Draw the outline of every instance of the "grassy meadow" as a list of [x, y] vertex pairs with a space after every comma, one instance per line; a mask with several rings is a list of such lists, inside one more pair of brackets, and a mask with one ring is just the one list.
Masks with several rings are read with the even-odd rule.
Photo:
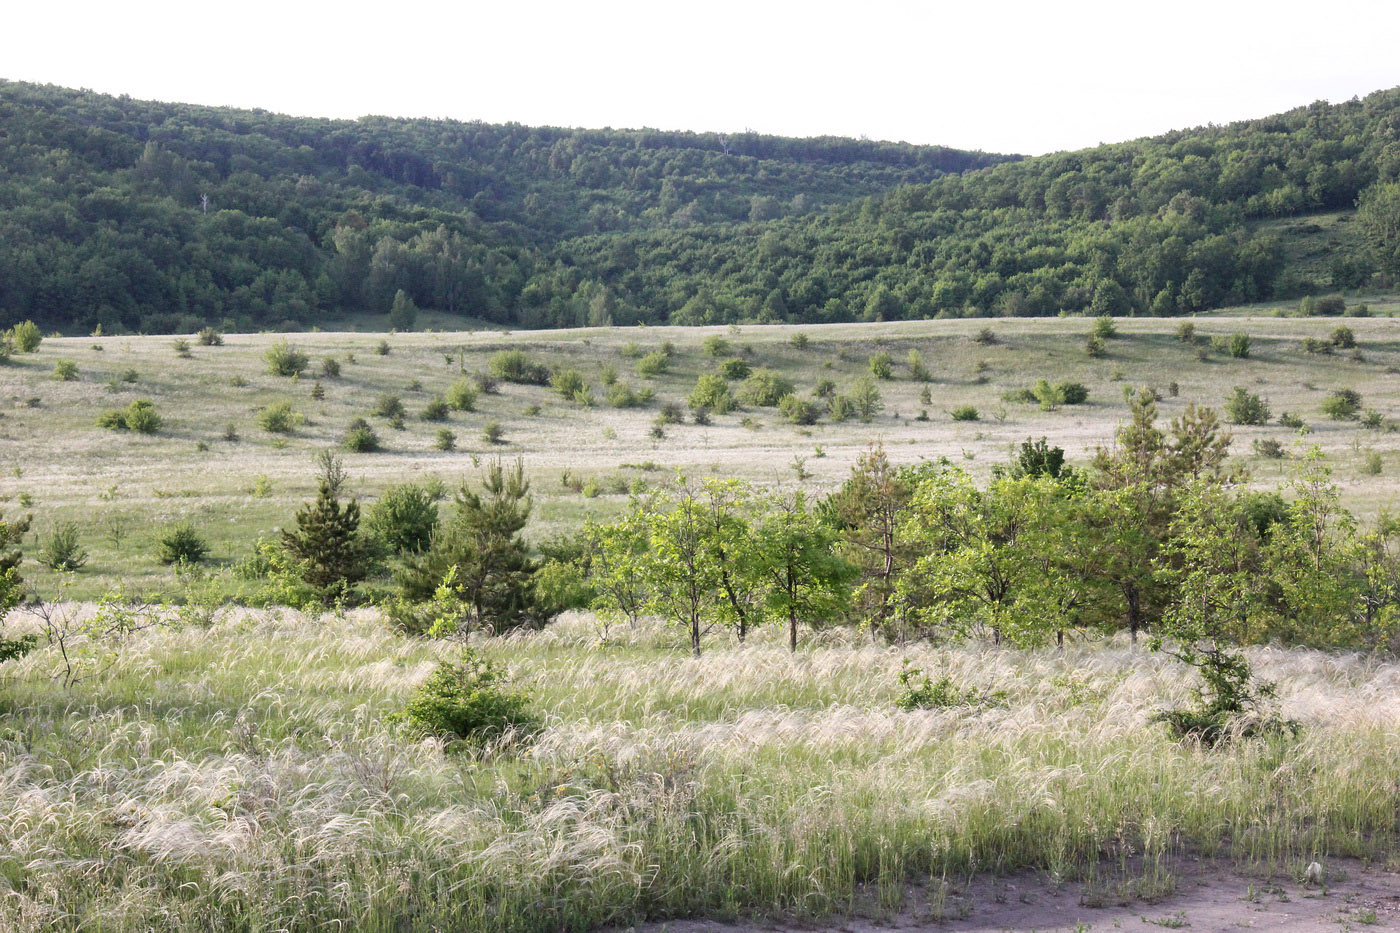
[[[181, 356], [168, 336], [46, 338], [36, 354], [18, 354], [0, 373], [0, 511], [36, 515], [29, 551], [61, 521], [80, 524], [89, 562], [68, 588], [70, 597], [94, 598], [119, 581], [140, 592], [163, 589], [174, 578], [156, 559], [155, 535], [171, 523], [189, 519], [210, 542], [215, 566], [244, 557], [256, 540], [287, 524], [300, 503], [315, 495], [312, 453], [338, 444], [353, 418], [366, 417], [384, 444], [381, 452], [345, 455], [352, 493], [370, 499], [392, 483], [438, 476], [449, 487], [475, 475], [484, 458], [521, 456], [533, 481], [536, 507], [530, 535], [537, 540], [619, 510], [636, 484], [664, 483], [675, 473], [734, 476], [765, 485], [803, 482], [825, 491], [841, 481], [871, 441], [884, 442], [896, 464], [944, 456], [983, 476], [1023, 439], [1045, 435], [1078, 462], [1111, 439], [1126, 410], [1123, 388], [1144, 383], [1158, 388], [1163, 422], [1194, 402], [1219, 408], [1234, 385], [1267, 398], [1276, 419], [1268, 426], [1234, 428], [1234, 454], [1264, 487], [1285, 478], [1288, 461], [1260, 458], [1251, 447], [1256, 438], [1276, 438], [1288, 449], [1317, 443], [1327, 452], [1349, 507], [1365, 516], [1386, 507], [1400, 475], [1400, 435], [1327, 419], [1319, 408], [1328, 391], [1349, 387], [1388, 419], [1400, 419], [1400, 336], [1390, 318], [1306, 318], [1274, 317], [1280, 308], [1258, 307], [1194, 320], [1198, 342], [1243, 331], [1253, 340], [1250, 359], [1238, 359], [1177, 340], [1178, 319], [1121, 319], [1102, 359], [1086, 355], [1087, 319], [962, 320], [813, 326], [748, 326], [737, 328], [614, 328], [540, 332], [239, 334]], [[825, 378], [844, 391], [867, 370], [871, 354], [891, 355], [895, 379], [879, 382], [884, 408], [872, 421], [789, 425], [775, 408], [749, 408], [714, 417], [712, 425], [665, 425], [663, 438], [653, 437], [653, 422], [663, 402], [684, 403], [697, 378], [731, 356], [784, 374], [805, 397]], [[420, 419], [425, 405], [464, 375], [484, 371], [492, 353], [519, 348], [544, 364], [578, 368], [599, 402], [591, 408], [566, 400], [547, 386], [501, 384], [499, 394], [478, 396], [475, 412], [451, 412], [445, 422]], [[1002, 396], [1042, 379], [1082, 381], [1090, 390], [1088, 403], [1047, 412]], [[151, 436], [101, 429], [99, 414], [149, 398], [165, 424]], [[639, 408], [608, 408], [600, 376], [607, 366], [633, 388], [651, 387], [656, 400]], [[296, 380], [269, 374], [263, 354], [284, 339], [310, 356], [308, 371]], [[1325, 340], [1342, 323], [1354, 330], [1358, 352], [1306, 353], [1299, 343], [1309, 337]], [[287, 401], [301, 422], [287, 435], [259, 428], [259, 411]], [[669, 343], [675, 348], [668, 371], [649, 379], [636, 374], [636, 356]], [[407, 413], [401, 431], [369, 413], [386, 393], [400, 397]], [[911, 349], [922, 353], [931, 381], [913, 381], [905, 361]], [[1312, 430], [1305, 439], [1275, 421], [1285, 411], [1301, 417]], [[24, 573], [43, 590], [56, 582], [30, 561]], [[444, 427], [456, 434], [457, 450], [435, 450], [437, 432]], [[1400, 298], [1370, 299], [1377, 316], [1400, 310]], [[503, 427], [503, 443], [486, 443], [481, 429], [493, 420]], [[962, 404], [977, 408], [978, 421], [954, 421], [949, 413]], [[77, 364], [76, 379], [55, 379], [54, 368], [63, 359]], [[340, 364], [339, 378], [316, 378], [327, 356]], [[716, 335], [727, 343], [721, 355], [709, 355], [703, 341]], [[578, 492], [562, 484], [566, 474], [584, 483]], [[985, 327], [997, 342], [976, 342]], [[318, 380], [325, 397], [311, 398]]]
[[[1240, 743], [1227, 754], [1184, 747], [1146, 720], [1157, 707], [1186, 699], [1190, 680], [1176, 663], [1120, 640], [1023, 652], [979, 646], [878, 648], [846, 632], [828, 633], [791, 655], [775, 633], [743, 646], [717, 641], [701, 660], [677, 650], [676, 633], [645, 625], [601, 644], [591, 618], [570, 617], [539, 633], [480, 643], [532, 697], [546, 728], [528, 749], [457, 754], [403, 732], [390, 716], [450, 645], [395, 635], [370, 611], [318, 617], [266, 610], [226, 610], [211, 625], [151, 629], [132, 638], [112, 665], [65, 689], [50, 677], [54, 655], [40, 650], [8, 664], [0, 688], [0, 927], [20, 933], [54, 930], [579, 930], [675, 917], [886, 915], [908, 907], [905, 879], [931, 878], [918, 909], [937, 916], [942, 892], [976, 874], [1031, 869], [1091, 883], [1111, 898], [1159, 898], [1174, 888], [1173, 862], [1185, 854], [1236, 859], [1263, 876], [1300, 874], [1310, 860], [1360, 856], [1393, 870], [1399, 667], [1393, 661], [1301, 651], [1251, 650], [1260, 674], [1279, 682], [1283, 712], [1304, 724], [1297, 741]], [[894, 704], [902, 658], [1004, 697], [988, 706], [902, 712]]]

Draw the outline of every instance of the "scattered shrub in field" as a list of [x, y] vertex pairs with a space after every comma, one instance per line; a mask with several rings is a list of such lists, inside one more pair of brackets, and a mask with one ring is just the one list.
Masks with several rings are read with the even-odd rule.
[[1346, 309], [1346, 303], [1344, 297], [1340, 295], [1330, 295], [1317, 298], [1307, 297], [1300, 303], [1300, 310], [1306, 314], [1313, 314], [1321, 316], [1335, 316], [1342, 315]]
[[628, 341], [620, 350], [620, 355], [627, 359], [637, 359], [641, 357], [644, 351], [639, 344], [634, 341]]
[[980, 413], [977, 408], [971, 405], [964, 405], [956, 407], [949, 412], [953, 421], [976, 421], [980, 420]]
[[421, 415], [422, 420], [429, 421], [442, 421], [448, 417], [449, 409], [448, 403], [440, 394], [427, 401]]
[[856, 416], [856, 409], [854, 404], [848, 396], [837, 395], [829, 400], [827, 413], [829, 420], [836, 424], [847, 421]]
[[309, 361], [305, 353], [289, 344], [285, 339], [270, 347], [263, 356], [268, 365], [268, 371], [272, 374], [287, 377], [298, 376], [307, 368]]
[[636, 363], [636, 373], [645, 378], [649, 378], [666, 373], [669, 369], [670, 361], [670, 356], [663, 351], [655, 351], [642, 356]]
[[586, 390], [586, 384], [581, 374], [576, 369], [568, 368], [555, 370], [551, 378], [551, 385], [558, 394], [566, 399], [575, 399], [578, 395]]
[[1227, 420], [1237, 425], [1262, 425], [1267, 424], [1271, 416], [1269, 405], [1264, 399], [1240, 386], [1234, 386], [1231, 394], [1225, 401], [1224, 408]]
[[320, 364], [320, 372], [323, 377], [332, 379], [340, 377], [341, 372], [340, 363], [332, 357], [326, 356], [321, 359]]
[[790, 344], [797, 349], [804, 349], [809, 345], [810, 341], [808, 335], [802, 332], [795, 332], [790, 339]]
[[387, 340], [381, 339], [376, 346], [375, 349], [376, 354], [382, 356], [386, 356], [390, 354], [391, 348]]
[[1092, 335], [1106, 340], [1117, 336], [1117, 332], [1114, 320], [1111, 315], [1100, 315], [1095, 318], [1091, 331]]
[[1354, 333], [1350, 327], [1343, 325], [1338, 327], [1332, 332], [1331, 339], [1331, 344], [1336, 347], [1342, 349], [1352, 349], [1356, 347], [1356, 342]]
[[493, 355], [488, 364], [490, 375], [502, 381], [517, 384], [545, 385], [549, 382], [550, 372], [548, 367], [533, 360], [521, 350], [502, 350]]
[[684, 424], [684, 410], [681, 405], [675, 402], [666, 402], [662, 407], [656, 418], [656, 423], [666, 425]]
[[869, 376], [864, 376], [856, 381], [847, 397], [854, 410], [855, 414], [863, 421], [868, 422], [883, 409], [883, 403], [881, 395], [874, 379]]
[[396, 331], [412, 331], [416, 323], [418, 309], [412, 298], [401, 289], [396, 292], [388, 317], [388, 322], [391, 328]]
[[499, 444], [504, 443], [504, 429], [499, 421], [491, 421], [484, 426], [482, 432], [482, 437], [485, 442], [492, 444]]
[[[822, 378], [818, 383], [814, 391], [814, 395], [818, 398], [825, 399], [831, 399], [836, 393], [836, 384], [831, 378]], [[928, 391], [926, 387], [924, 391]]]
[[417, 483], [391, 485], [371, 506], [367, 518], [367, 525], [372, 534], [394, 552], [399, 554], [422, 553], [427, 549], [438, 520], [438, 507], [432, 490]]
[[931, 374], [920, 351], [916, 349], [910, 349], [907, 356], [907, 365], [909, 369], [911, 379], [920, 382], [928, 382], [931, 378]]
[[990, 346], [998, 343], [998, 339], [992, 329], [988, 327], [982, 327], [972, 339], [976, 343], [983, 346]]
[[1360, 419], [1360, 423], [1364, 427], [1371, 430], [1379, 430], [1383, 428], [1385, 424], [1384, 416], [1380, 411], [1373, 409], [1367, 409]]
[[192, 354], [189, 342], [184, 338], [176, 338], [172, 343], [172, 347], [175, 351], [177, 356], [184, 358], [190, 358]]
[[886, 352], [880, 352], [869, 357], [867, 365], [870, 372], [876, 379], [887, 380], [893, 379], [893, 365], [891, 355]]
[[475, 373], [471, 378], [479, 393], [483, 395], [495, 395], [499, 394], [499, 387], [497, 378], [489, 373]]
[[1256, 454], [1267, 459], [1283, 459], [1286, 454], [1282, 445], [1278, 440], [1270, 438], [1258, 438], [1253, 441], [1252, 445]]
[[903, 690], [895, 702], [899, 708], [908, 711], [919, 709], [937, 709], [963, 707], [1002, 706], [1007, 701], [1003, 691], [983, 692], [973, 688], [962, 689], [946, 675], [935, 682], [919, 668], [911, 667], [906, 658], [897, 679]]
[[1334, 345], [1330, 342], [1311, 337], [1302, 339], [1301, 346], [1304, 352], [1311, 354], [1331, 354], [1334, 350]]
[[371, 411], [372, 415], [389, 419], [402, 418], [407, 413], [400, 397], [395, 394], [381, 394], [377, 399], [375, 407]]
[[1090, 335], [1086, 341], [1086, 352], [1089, 357], [1094, 358], [1102, 358], [1106, 353], [1106, 345], [1103, 338], [1095, 335]]
[[1381, 474], [1383, 470], [1383, 462], [1382, 455], [1377, 451], [1368, 451], [1364, 457], [1360, 469], [1362, 474], [1372, 476]]
[[777, 405], [782, 397], [794, 392], [794, 386], [790, 381], [771, 370], [761, 369], [755, 371], [742, 383], [738, 396], [743, 403], [764, 407], [772, 407]]
[[700, 426], [706, 426], [712, 424], [712, 419], [710, 411], [706, 406], [700, 406], [692, 409], [692, 420], [695, 425]]
[[10, 328], [8, 335], [12, 344], [17, 352], [32, 353], [37, 351], [42, 341], [42, 335], [38, 326], [33, 321], [27, 320]]
[[616, 384], [618, 380], [618, 372], [616, 367], [610, 364], [606, 364], [601, 369], [599, 375], [599, 382], [606, 387], [610, 387]]
[[1165, 723], [1178, 739], [1198, 742], [1203, 746], [1212, 747], [1228, 739], [1270, 735], [1296, 736], [1300, 730], [1299, 723], [1283, 719], [1265, 708], [1266, 702], [1275, 696], [1275, 685], [1255, 680], [1251, 665], [1241, 653], [1218, 646], [1203, 649], [1183, 648], [1172, 655], [1196, 668], [1204, 684], [1194, 690], [1198, 703], [1193, 707], [1164, 710], [1153, 716], [1153, 721]]
[[177, 563], [196, 564], [203, 562], [209, 554], [209, 546], [189, 522], [182, 522], [168, 528], [158, 539], [157, 557], [160, 563], [169, 565]]
[[629, 385], [621, 382], [615, 382], [607, 388], [606, 402], [612, 408], [630, 408], [635, 407], [643, 403], [642, 396]]
[[1303, 429], [1307, 426], [1302, 418], [1291, 413], [1287, 412], [1282, 412], [1277, 419], [1280, 425], [1296, 430]]
[[342, 445], [349, 451], [360, 453], [374, 452], [380, 448], [380, 442], [376, 433], [366, 420], [362, 418], [355, 418], [350, 424], [342, 440]]
[[728, 341], [718, 335], [709, 335], [703, 340], [702, 345], [704, 350], [710, 357], [717, 358], [728, 352], [729, 346]]
[[720, 364], [719, 373], [725, 380], [736, 381], [747, 378], [751, 373], [752, 369], [748, 362], [738, 357], [726, 360]]
[[294, 412], [289, 402], [278, 402], [263, 408], [257, 415], [257, 422], [262, 429], [271, 433], [287, 434], [292, 432], [300, 420], [299, 416]]
[[1234, 333], [1224, 340], [1224, 349], [1231, 358], [1244, 359], [1250, 357], [1252, 342], [1250, 337], [1243, 333]]
[[1065, 393], [1062, 387], [1051, 385], [1047, 380], [1041, 379], [1029, 392], [1033, 400], [1038, 402], [1041, 411], [1053, 411], [1065, 403]]
[[716, 414], [723, 414], [733, 410], [736, 404], [728, 385], [722, 376], [715, 374], [701, 374], [687, 401], [692, 409], [704, 408]]
[[437, 433], [434, 446], [438, 451], [451, 451], [455, 449], [456, 445], [456, 436], [454, 432], [446, 428], [442, 428]]
[[153, 434], [158, 431], [162, 423], [151, 401], [146, 399], [138, 399], [130, 403], [126, 409], [105, 411], [99, 418], [97, 424], [101, 427], [117, 430], [130, 430], [136, 433]]
[[325, 390], [320, 381], [318, 380], [314, 382], [310, 392], [310, 396], [313, 400], [320, 401], [325, 399]]
[[81, 547], [79, 529], [76, 523], [65, 522], [57, 525], [41, 547], [37, 556], [39, 563], [53, 571], [64, 572], [76, 571], [86, 564], [89, 553]]
[[794, 394], [790, 393], [780, 399], [778, 407], [789, 422], [800, 425], [808, 425], [815, 424], [820, 413], [817, 405]]
[[75, 381], [78, 377], [78, 368], [76, 363], [70, 360], [58, 360], [55, 365], [52, 374], [55, 379], [62, 381]]
[[446, 400], [449, 406], [455, 411], [474, 411], [478, 393], [472, 381], [465, 379], [459, 379], [454, 382], [448, 390]]
[[1361, 409], [1361, 397], [1359, 393], [1350, 389], [1338, 389], [1328, 394], [1321, 406], [1323, 413], [1333, 420], [1357, 420]]
[[206, 326], [199, 331], [197, 335], [198, 342], [203, 346], [222, 346], [224, 342], [223, 335], [216, 329], [211, 326]]
[[1189, 321], [1181, 321], [1176, 328], [1176, 336], [1179, 341], [1190, 344], [1195, 342], [1195, 331], [1194, 324]]
[[1357, 305], [1347, 307], [1344, 313], [1346, 317], [1361, 318], [1367, 318], [1371, 316], [1371, 311], [1368, 304], [1362, 303]]
[[442, 664], [417, 690], [398, 717], [419, 734], [456, 739], [475, 744], [482, 744], [510, 737], [528, 738], [541, 729], [540, 720], [530, 710], [527, 694], [506, 689], [504, 676], [493, 664], [470, 649], [463, 649], [460, 661]]
[[652, 426], [649, 432], [649, 436], [655, 440], [661, 440], [666, 437], [666, 433], [662, 424], [657, 423]]
[[338, 497], [346, 478], [340, 458], [329, 451], [321, 451], [316, 457], [321, 473], [316, 501], [304, 503], [295, 516], [296, 528], [282, 533], [282, 549], [295, 561], [295, 572], [306, 585], [311, 587], [325, 606], [350, 596], [353, 587], [367, 576], [370, 569], [369, 546], [360, 529], [360, 508], [354, 500], [342, 505]]

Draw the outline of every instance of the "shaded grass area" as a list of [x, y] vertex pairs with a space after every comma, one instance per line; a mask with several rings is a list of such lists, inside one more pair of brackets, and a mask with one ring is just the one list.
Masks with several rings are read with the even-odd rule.
[[[312, 618], [289, 612], [229, 610], [210, 628], [153, 629], [133, 637], [109, 667], [65, 690], [53, 678], [55, 653], [45, 648], [0, 669], [0, 927], [11, 930], [312, 929], [335, 923], [358, 929], [580, 930], [650, 918], [780, 912], [813, 918], [846, 911], [874, 890], [877, 902], [896, 910], [908, 879], [1042, 868], [1069, 879], [1119, 869], [1157, 878], [1182, 854], [1218, 855], [1281, 868], [1324, 855], [1384, 858], [1394, 842], [1400, 666], [1366, 657], [1263, 649], [1249, 653], [1262, 676], [1279, 681], [1284, 713], [1305, 724], [1297, 741], [1247, 742], [1218, 753], [1177, 745], [1147, 720], [1156, 709], [1185, 701], [1191, 682], [1184, 668], [1119, 641], [1023, 652], [981, 646], [878, 648], [849, 633], [830, 633], [794, 656], [764, 632], [748, 647], [717, 641], [702, 659], [688, 658], [677, 632], [643, 625], [601, 645], [591, 618], [571, 618], [543, 632], [479, 644], [533, 699], [547, 726], [532, 748], [457, 755], [405, 733], [388, 719], [451, 646], [396, 636], [370, 611]], [[1006, 692], [1006, 706], [905, 712], [894, 705], [903, 658], [966, 686]]]

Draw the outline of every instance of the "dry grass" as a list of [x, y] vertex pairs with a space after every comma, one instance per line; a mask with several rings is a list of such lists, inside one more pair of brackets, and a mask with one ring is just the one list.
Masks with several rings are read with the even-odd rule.
[[[1302, 738], [1289, 744], [1249, 743], [1216, 754], [1177, 746], [1147, 720], [1156, 707], [1184, 700], [1190, 683], [1182, 667], [1118, 641], [1026, 652], [980, 647], [882, 649], [844, 632], [793, 656], [764, 633], [750, 646], [716, 644], [701, 660], [687, 657], [675, 632], [646, 626], [600, 646], [591, 619], [571, 618], [543, 633], [482, 644], [534, 698], [548, 725], [532, 749], [462, 757], [404, 734], [386, 718], [450, 647], [394, 635], [370, 612], [314, 617], [238, 609], [208, 628], [152, 629], [129, 641], [113, 666], [65, 691], [51, 677], [58, 660], [48, 648], [6, 665], [0, 688], [0, 927], [7, 930], [416, 929], [577, 930], [652, 917], [778, 911], [814, 916], [848, 910], [863, 887], [895, 910], [907, 879], [1041, 868], [1068, 879], [1113, 866], [1158, 873], [1184, 853], [1219, 855], [1286, 869], [1320, 856], [1385, 857], [1395, 841], [1394, 761], [1400, 729], [1400, 665], [1360, 656], [1269, 650], [1250, 652], [1262, 675], [1280, 681], [1283, 712], [1304, 722]], [[893, 704], [902, 657], [970, 685], [1008, 692], [1003, 708], [900, 712]]]

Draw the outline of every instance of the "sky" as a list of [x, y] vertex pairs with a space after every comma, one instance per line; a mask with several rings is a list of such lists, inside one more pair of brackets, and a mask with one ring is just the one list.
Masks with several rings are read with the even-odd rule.
[[457, 2], [326, 2], [249, 0], [239, 3], [77, 1], [5, 9], [0, 37], [0, 78], [80, 87], [138, 98], [267, 109], [297, 115], [353, 118], [367, 114], [566, 126], [744, 131], [794, 136], [837, 135], [1029, 154], [1084, 147], [1210, 123], [1262, 116], [1323, 99], [1337, 101], [1400, 84], [1400, 0], [1335, 0], [1327, 4], [1236, 0], [1161, 2], [843, 2]]

